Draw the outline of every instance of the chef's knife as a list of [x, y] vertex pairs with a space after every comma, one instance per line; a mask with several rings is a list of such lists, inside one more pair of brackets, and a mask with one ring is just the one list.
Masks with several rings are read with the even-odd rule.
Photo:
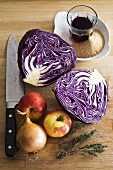
[[5, 152], [8, 157], [12, 157], [16, 156], [17, 152], [18, 152], [18, 148], [16, 146], [16, 124], [15, 111], [15, 107], [18, 103], [20, 99], [24, 94], [24, 87], [23, 83], [22, 78], [19, 71], [17, 59], [18, 50], [18, 46], [15, 37], [12, 35], [11, 35], [8, 40], [7, 49], [6, 69], [6, 124], [5, 141]]

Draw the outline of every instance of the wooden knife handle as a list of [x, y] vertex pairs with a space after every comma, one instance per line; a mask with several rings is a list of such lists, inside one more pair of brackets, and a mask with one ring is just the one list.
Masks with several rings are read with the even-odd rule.
[[6, 111], [6, 124], [5, 139], [5, 152], [8, 157], [12, 157], [16, 156], [17, 152], [18, 152], [18, 148], [16, 146], [16, 123], [15, 112], [15, 108], [7, 108]]

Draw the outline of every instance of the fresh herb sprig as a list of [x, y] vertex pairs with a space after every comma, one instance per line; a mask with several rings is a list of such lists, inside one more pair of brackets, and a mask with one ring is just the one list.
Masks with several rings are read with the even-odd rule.
[[85, 156], [88, 154], [90, 155], [97, 156], [99, 156], [96, 154], [103, 153], [104, 152], [106, 147], [109, 147], [107, 145], [103, 145], [98, 143], [96, 144], [92, 144], [86, 145], [80, 148], [79, 147], [79, 151], [82, 151], [82, 155]]
[[81, 147], [79, 145], [83, 143], [85, 141], [89, 139], [95, 134], [96, 130], [93, 130], [89, 133], [84, 133], [76, 137], [72, 137], [74, 138], [72, 139], [71, 140], [67, 142], [67, 138], [71, 137], [72, 134], [77, 132], [78, 129], [81, 129], [87, 125], [87, 124], [79, 122], [77, 123], [73, 126], [73, 127], [70, 132], [59, 146], [60, 147], [62, 146], [57, 153], [56, 159], [57, 158], [62, 158], [67, 155], [74, 155], [76, 153], [80, 152], [80, 154], [86, 156], [86, 155], [90, 155], [97, 156], [97, 154], [104, 152], [106, 147], [107, 147], [107, 145], [97, 144], [99, 143], [93, 144], [89, 144], [89, 145], [87, 144]]

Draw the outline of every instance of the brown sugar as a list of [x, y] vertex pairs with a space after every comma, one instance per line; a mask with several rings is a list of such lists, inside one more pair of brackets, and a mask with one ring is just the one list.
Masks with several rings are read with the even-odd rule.
[[93, 36], [90, 36], [88, 40], [78, 43], [74, 42], [73, 41], [72, 45], [76, 50], [78, 57], [79, 58], [87, 58], [92, 57], [100, 53], [102, 50], [104, 46], [105, 42], [103, 34], [99, 31], [100, 30], [95, 29], [92, 35]]

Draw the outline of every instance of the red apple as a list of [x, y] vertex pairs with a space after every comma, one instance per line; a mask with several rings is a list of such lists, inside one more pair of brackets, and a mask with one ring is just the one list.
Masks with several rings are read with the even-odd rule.
[[72, 123], [70, 116], [68, 114], [61, 110], [54, 110], [50, 112], [46, 115], [46, 116], [44, 120], [44, 127], [47, 134], [52, 137], [62, 137], [68, 133], [71, 127]]
[[34, 92], [30, 92], [26, 94], [20, 99], [20, 100], [18, 104], [18, 112], [25, 114], [27, 114], [32, 122], [35, 122], [45, 113], [46, 109], [47, 106], [46, 101], [41, 94]]

